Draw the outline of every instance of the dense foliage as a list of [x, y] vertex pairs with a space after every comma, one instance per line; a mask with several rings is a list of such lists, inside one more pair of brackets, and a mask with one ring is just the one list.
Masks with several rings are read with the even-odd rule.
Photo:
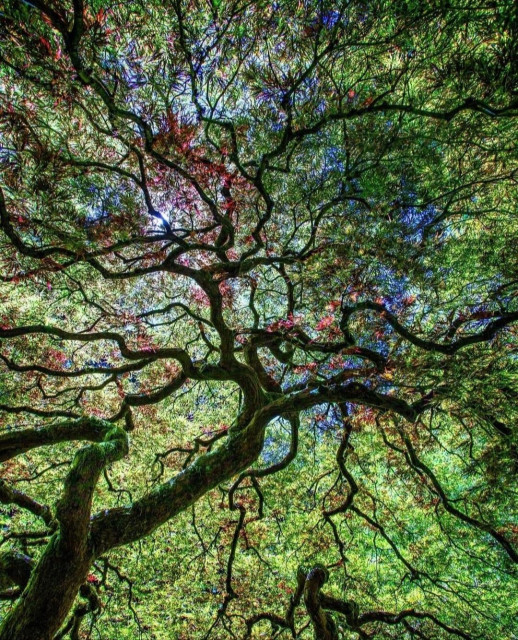
[[515, 3], [462, 0], [422, 2], [187, 0], [108, 2], [104, 0], [1, 0], [0, 7], [0, 455], [2, 640], [49, 640], [53, 638], [404, 638], [516, 638], [517, 491], [518, 345], [517, 193], [518, 41]]

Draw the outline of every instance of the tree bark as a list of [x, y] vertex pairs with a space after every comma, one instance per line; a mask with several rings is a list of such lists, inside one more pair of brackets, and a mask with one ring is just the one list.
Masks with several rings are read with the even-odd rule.
[[315, 567], [309, 571], [307, 575], [304, 590], [304, 602], [313, 626], [315, 640], [338, 640], [338, 633], [334, 622], [330, 614], [323, 609], [320, 597], [320, 589], [327, 580], [327, 571], [322, 567]]
[[5, 619], [0, 631], [0, 640], [51, 640], [63, 623], [71, 608], [81, 586], [85, 581], [90, 567], [95, 557], [89, 539], [91, 505], [94, 491], [100, 474], [107, 464], [123, 457], [128, 451], [127, 433], [107, 422], [99, 425], [104, 428], [104, 441], [99, 444], [93, 444], [83, 448], [77, 452], [65, 481], [63, 493], [56, 507], [56, 517], [59, 527], [52, 537], [33, 571], [28, 584], [17, 603]]
[[93, 558], [84, 550], [71, 550], [60, 534], [56, 533], [50, 541], [33, 573], [28, 585], [17, 604], [6, 618], [0, 634], [1, 640], [51, 640], [62, 624], [71, 608], [81, 585], [85, 580]]

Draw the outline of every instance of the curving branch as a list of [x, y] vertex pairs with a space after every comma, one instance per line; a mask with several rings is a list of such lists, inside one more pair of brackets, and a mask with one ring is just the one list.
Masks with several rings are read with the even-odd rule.
[[509, 312], [496, 314], [496, 319], [492, 320], [481, 332], [460, 338], [448, 344], [443, 344], [423, 339], [417, 336], [398, 321], [397, 317], [392, 313], [382, 304], [365, 301], [352, 306], [342, 306], [342, 315], [341, 326], [343, 330], [349, 332], [348, 323], [349, 319], [354, 313], [365, 310], [370, 310], [377, 311], [383, 319], [389, 323], [398, 334], [416, 346], [428, 351], [433, 351], [449, 355], [453, 355], [459, 350], [470, 345], [491, 340], [502, 329], [518, 321], [518, 312]]
[[[410, 609], [403, 610], [398, 613], [392, 613], [384, 611], [370, 611], [360, 614], [358, 604], [353, 600], [342, 600], [324, 593], [320, 590], [328, 580], [329, 576], [327, 569], [319, 564], [308, 571], [300, 566], [297, 575], [297, 589], [291, 600], [289, 610], [292, 616], [292, 606], [297, 606], [303, 592], [305, 606], [313, 627], [315, 640], [338, 640], [338, 627], [329, 612], [332, 611], [344, 617], [348, 628], [356, 633], [362, 638], [370, 638], [374, 636], [362, 628], [377, 623], [391, 625], [404, 624], [408, 618], [431, 621], [434, 625], [445, 631], [450, 635], [462, 638], [466, 640], [472, 640], [472, 636], [462, 630], [442, 622], [434, 613]], [[251, 637], [251, 632], [254, 625], [263, 620], [269, 620], [272, 624], [292, 630], [293, 637], [297, 637], [289, 615], [284, 618], [270, 613], [262, 612], [246, 620], [247, 628], [246, 640]]]
[[116, 428], [112, 422], [91, 417], [85, 417], [54, 424], [37, 429], [33, 428], [8, 432], [0, 435], [0, 461], [5, 461], [35, 448], [54, 445], [60, 442], [75, 441], [84, 441], [101, 442]]
[[398, 427], [398, 432], [406, 448], [405, 451], [387, 440], [386, 434], [382, 431], [382, 436], [386, 445], [395, 451], [403, 454], [409, 465], [412, 468], [420, 475], [426, 476], [431, 482], [434, 492], [439, 498], [442, 505], [447, 512], [469, 525], [479, 530], [487, 533], [497, 541], [514, 563], [518, 563], [518, 553], [511, 544], [506, 537], [499, 532], [491, 525], [475, 518], [461, 511], [455, 507], [452, 501], [447, 495], [437, 477], [430, 467], [423, 462], [419, 457], [408, 436]]
[[[70, 609], [89, 568], [97, 554], [88, 542], [88, 532], [90, 528], [90, 516], [93, 494], [99, 477], [105, 467], [128, 453], [128, 439], [125, 431], [109, 423], [91, 420], [90, 424], [72, 425], [77, 428], [82, 425], [83, 430], [91, 428], [90, 438], [99, 444], [90, 444], [77, 452], [65, 480], [63, 493], [56, 505], [56, 519], [58, 527], [34, 569], [25, 591], [25, 596], [4, 620], [1, 630], [5, 637], [37, 637], [41, 632], [41, 620], [49, 620], [48, 638], [53, 637]], [[58, 437], [66, 427], [60, 424]], [[48, 585], [54, 585], [50, 591]]]
[[48, 527], [52, 528], [55, 524], [50, 507], [42, 504], [32, 498], [25, 493], [10, 486], [8, 484], [5, 480], [0, 479], [0, 503], [7, 504], [15, 504], [24, 509], [32, 513], [43, 520]]
[[[92, 563], [115, 547], [140, 540], [220, 485], [239, 514], [227, 561], [226, 596], [217, 619], [232, 636], [236, 619], [245, 620], [247, 638], [263, 620], [272, 623], [272, 635], [301, 635], [311, 625], [318, 640], [337, 639], [336, 613], [351, 633], [367, 639], [388, 625], [401, 625], [392, 632], [431, 633], [469, 637], [431, 613], [413, 610], [360, 612], [357, 603], [322, 594], [328, 570], [316, 565], [297, 573], [297, 587], [285, 614], [243, 611], [234, 586], [239, 536], [247, 531], [246, 508], [235, 496], [244, 489], [256, 492], [263, 526], [271, 476], [287, 469], [302, 452], [307, 413], [327, 404], [326, 436], [309, 446], [322, 447], [324, 466], [336, 450], [335, 471], [324, 471], [314, 485], [314, 511], [320, 479], [335, 475], [315, 517], [337, 547], [348, 580], [346, 547], [338, 524], [344, 514], [364, 521], [390, 546], [413, 580], [422, 577], [478, 612], [483, 607], [431, 576], [414, 568], [384, 520], [372, 474], [387, 471], [381, 456], [370, 472], [368, 439], [419, 475], [445, 511], [498, 543], [515, 563], [518, 556], [507, 535], [488, 523], [477, 504], [461, 510], [423, 459], [420, 445], [400, 426], [401, 446], [375, 440], [374, 421], [382, 415], [400, 416], [410, 425], [427, 411], [433, 421], [446, 365], [453, 371], [458, 359], [426, 356], [425, 352], [450, 356], [506, 331], [511, 343], [518, 315], [513, 309], [511, 194], [517, 171], [500, 169], [512, 154], [518, 105], [505, 64], [510, 55], [507, 18], [486, 7], [473, 7], [474, 18], [457, 7], [381, 7], [378, 13], [362, 2], [303, 2], [289, 10], [280, 3], [150, 3], [145, 15], [159, 18], [153, 29], [123, 2], [97, 11], [85, 1], [32, 0], [3, 7], [0, 46], [7, 93], [0, 113], [3, 190], [0, 194], [0, 301], [9, 310], [0, 319], [1, 375], [23, 400], [0, 399], [0, 419], [20, 416], [35, 428], [9, 426], [0, 435], [0, 461], [64, 442], [76, 442], [62, 492], [50, 508], [0, 481], [0, 502], [18, 505], [47, 524], [34, 540], [48, 543], [26, 580], [9, 581], [3, 596], [18, 600], [0, 629], [1, 640], [79, 636], [83, 616], [99, 610], [95, 589], [84, 584]], [[155, 479], [138, 500], [121, 487], [128, 504], [91, 513], [95, 489], [102, 474], [113, 492], [108, 467], [129, 453], [128, 434], [138, 424], [150, 439], [170, 420], [173, 433], [177, 410], [196, 427], [197, 411], [206, 410], [206, 389], [211, 390], [210, 409], [232, 426], [182, 442], [189, 428], [155, 453]], [[447, 250], [458, 242], [468, 272], [483, 260], [500, 216], [510, 218], [501, 236], [502, 269], [495, 249], [488, 272], [427, 292], [428, 272], [438, 281], [445, 261], [460, 273], [463, 263]], [[500, 355], [490, 343], [483, 356], [501, 365], [503, 383], [493, 385], [501, 407], [477, 412], [509, 441], [512, 429], [498, 417], [514, 413], [512, 348]], [[268, 425], [280, 419], [290, 422], [289, 449], [278, 462], [258, 465]], [[196, 381], [233, 383], [239, 395], [236, 415], [226, 416], [233, 402]], [[466, 461], [482, 474], [490, 464], [476, 458], [478, 442], [470, 432]], [[426, 332], [405, 308], [409, 291], [429, 321]], [[349, 305], [343, 293], [339, 318], [337, 297], [345, 290], [356, 300], [402, 299], [399, 308], [368, 301]], [[180, 472], [165, 478], [165, 457], [183, 453]], [[110, 366], [74, 364], [93, 348]], [[61, 370], [46, 347], [58, 342], [68, 358]], [[305, 600], [306, 627], [295, 628], [295, 609]], [[470, 238], [445, 232], [451, 214]], [[81, 415], [93, 396], [93, 413], [112, 416], [104, 421]], [[127, 323], [137, 325], [148, 343], [133, 342]], [[497, 311], [454, 315], [474, 303]], [[5, 567], [26, 566], [26, 559], [6, 555]], [[375, 315], [375, 326], [388, 323], [390, 340], [368, 325]], [[16, 533], [3, 538], [25, 546], [30, 535]], [[205, 545], [193, 515], [193, 525], [205, 554], [216, 542]], [[351, 457], [353, 426], [362, 446]], [[493, 371], [491, 361], [480, 374], [480, 387]], [[87, 599], [68, 615], [78, 592]], [[481, 565], [484, 561], [468, 547], [464, 552]], [[267, 569], [273, 565], [247, 542]], [[29, 482], [57, 465], [24, 478]], [[329, 506], [338, 486], [344, 494]], [[328, 435], [341, 438], [331, 450]], [[499, 492], [490, 505], [504, 505]]]
[[[26, 555], [13, 550], [0, 554], [0, 600], [4, 599], [8, 600], [15, 599], [19, 596], [28, 583], [35, 564], [34, 560]], [[17, 588], [12, 588], [13, 584]]]

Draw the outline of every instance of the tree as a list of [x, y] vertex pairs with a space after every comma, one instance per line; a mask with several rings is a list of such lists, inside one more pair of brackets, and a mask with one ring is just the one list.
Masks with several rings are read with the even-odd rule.
[[190, 529], [172, 539], [169, 561], [190, 571], [178, 550], [186, 545], [207, 564], [219, 560], [218, 596], [204, 627], [180, 627], [177, 602], [169, 637], [244, 637], [387, 638], [512, 637], [516, 548], [517, 390], [516, 151], [518, 105], [516, 17], [513, 2], [297, 2], [190, 1], [108, 3], [101, 0], [3, 0], [1, 14], [1, 194], [0, 458], [6, 463], [0, 492], [5, 522], [0, 577], [4, 610], [1, 640], [79, 637], [81, 622], [99, 615], [110, 572], [124, 580], [124, 556], [116, 552], [181, 521]]

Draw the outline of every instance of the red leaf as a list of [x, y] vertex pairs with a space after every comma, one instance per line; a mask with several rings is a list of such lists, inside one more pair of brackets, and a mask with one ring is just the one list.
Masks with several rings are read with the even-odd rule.
[[45, 49], [47, 53], [47, 55], [52, 55], [52, 49], [50, 44], [48, 40], [42, 36], [39, 39], [40, 43], [42, 44]]
[[316, 331], [322, 331], [330, 326], [334, 321], [334, 317], [332, 316], [324, 316], [318, 323], [315, 327]]

